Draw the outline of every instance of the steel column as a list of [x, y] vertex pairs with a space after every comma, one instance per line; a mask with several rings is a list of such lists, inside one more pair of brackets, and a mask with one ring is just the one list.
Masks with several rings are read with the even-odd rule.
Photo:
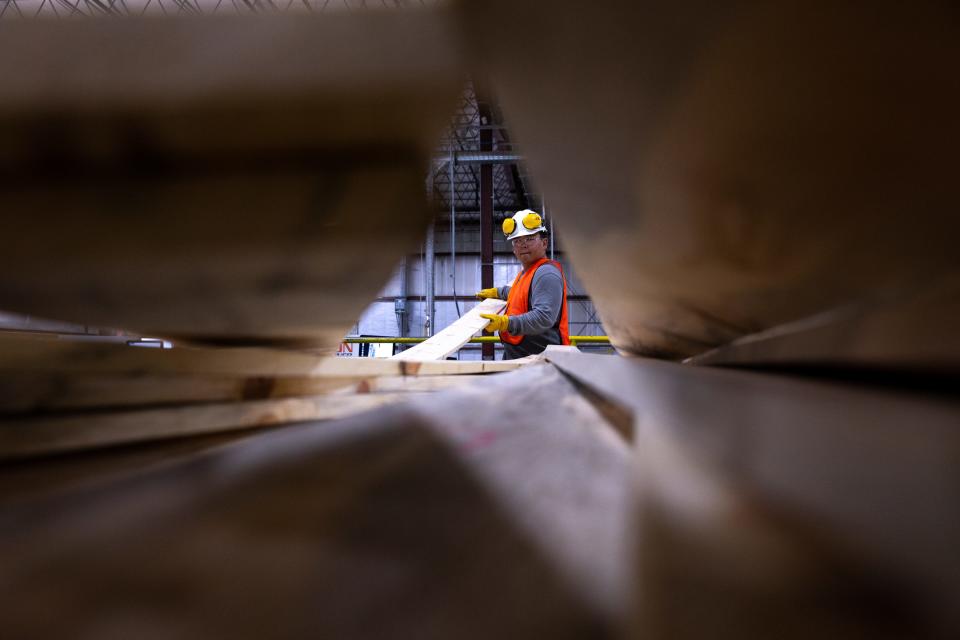
[[[482, 288], [494, 287], [493, 268], [493, 165], [488, 162], [480, 164], [480, 185], [479, 194], [480, 204], [481, 284]], [[488, 152], [493, 150], [491, 129], [484, 127], [491, 124], [491, 109], [487, 97], [478, 91], [477, 96], [481, 128], [479, 133], [481, 152]], [[494, 344], [483, 344], [481, 357], [485, 360], [494, 360]]]
[[429, 336], [433, 336], [434, 316], [434, 297], [435, 293], [434, 286], [434, 263], [435, 259], [434, 254], [435, 245], [434, 238], [434, 224], [431, 220], [427, 230], [427, 236], [425, 244], [424, 272], [426, 295], [426, 308], [424, 311], [424, 335]]

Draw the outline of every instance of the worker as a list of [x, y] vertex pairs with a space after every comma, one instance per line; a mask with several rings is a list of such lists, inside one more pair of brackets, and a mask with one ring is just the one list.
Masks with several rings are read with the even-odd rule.
[[479, 314], [490, 321], [484, 329], [490, 332], [497, 332], [504, 347], [504, 359], [513, 359], [543, 352], [548, 345], [570, 345], [567, 312], [567, 290], [565, 278], [560, 264], [546, 258], [548, 232], [540, 215], [526, 208], [503, 221], [502, 229], [506, 239], [512, 243], [512, 251], [523, 266], [511, 285], [484, 289], [476, 294], [477, 299], [498, 298], [508, 300], [504, 315]]

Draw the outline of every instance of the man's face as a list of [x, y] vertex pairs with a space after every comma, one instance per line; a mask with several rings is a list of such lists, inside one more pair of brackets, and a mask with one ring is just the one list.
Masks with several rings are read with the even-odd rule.
[[526, 236], [517, 238], [512, 241], [512, 247], [514, 255], [519, 259], [525, 269], [529, 266], [546, 255], [547, 239], [538, 234]]

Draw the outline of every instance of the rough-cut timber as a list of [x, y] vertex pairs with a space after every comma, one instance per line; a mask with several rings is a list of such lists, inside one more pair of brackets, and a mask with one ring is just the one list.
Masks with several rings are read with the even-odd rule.
[[[617, 348], [631, 353], [688, 356], [780, 324], [960, 269], [960, 189], [955, 170], [960, 138], [960, 21], [951, 3], [882, 1], [869, 4], [794, 1], [720, 3], [697, 0], [665, 3], [550, 1], [514, 2], [464, 2], [464, 32], [471, 40], [475, 61], [489, 73], [512, 129], [522, 144], [539, 187], [548, 197], [569, 254]], [[918, 315], [901, 331], [921, 333], [928, 317]], [[954, 325], [960, 323], [955, 306], [949, 310]]]
[[[405, 14], [186, 17], [115, 20], [30, 20], [5, 31], [0, 46], [0, 176], [0, 223], [2, 227], [0, 309], [89, 324], [220, 343], [280, 343], [333, 348], [385, 280], [399, 258], [415, 247], [429, 216], [423, 193], [423, 173], [429, 153], [459, 90], [458, 58], [445, 13], [416, 11]], [[110, 63], [84, 64], [92, 57]]]
[[[20, 504], [0, 514], [0, 625], [11, 638], [101, 638], [106, 636], [172, 638], [487, 638], [612, 638], [625, 596], [625, 520], [632, 500], [629, 451], [552, 367], [543, 366], [512, 373], [474, 390], [436, 395], [445, 413], [464, 417], [455, 423], [432, 411], [433, 403], [411, 404], [331, 423], [303, 425], [255, 437], [182, 464], [165, 466], [130, 481]], [[505, 393], [523, 387], [527, 403], [489, 409], [488, 393]]]
[[224, 348], [176, 347], [172, 349], [150, 349], [130, 348], [123, 345], [82, 342], [44, 338], [0, 336], [0, 371], [12, 374], [16, 372], [95, 373], [135, 376], [148, 374], [193, 375], [237, 377], [323, 377], [334, 378], [391, 375], [447, 375], [484, 373], [513, 370], [528, 361], [443, 361], [407, 362], [389, 359], [329, 357], [313, 353], [261, 348]]
[[888, 290], [882, 295], [867, 297], [809, 317], [737, 339], [731, 343], [691, 358], [691, 363], [713, 365], [744, 365], [782, 367], [831, 367], [839, 369], [851, 363], [895, 373], [956, 374], [960, 360], [960, 333], [957, 320], [960, 316], [960, 272], [948, 276]]
[[157, 408], [138, 408], [122, 410], [93, 410], [85, 412], [0, 419], [0, 460], [19, 459], [101, 448], [267, 427], [298, 422], [335, 419], [370, 410], [402, 399], [404, 394], [338, 394], [265, 400], [204, 403]]
[[637, 638], [716, 638], [717, 628], [734, 638], [796, 637], [847, 638], [957, 637], [960, 627], [960, 558], [955, 550], [960, 531], [960, 404], [956, 399], [762, 374], [695, 367], [644, 359], [627, 359], [547, 350], [546, 358], [579, 383], [632, 412], [641, 491], [636, 612], [640, 619]]

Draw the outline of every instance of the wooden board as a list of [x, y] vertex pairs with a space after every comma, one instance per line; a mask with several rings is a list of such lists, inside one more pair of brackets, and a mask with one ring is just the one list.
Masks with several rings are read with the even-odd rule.
[[946, 374], [955, 373], [960, 359], [960, 333], [957, 329], [957, 319], [960, 315], [960, 276], [953, 276], [890, 291], [884, 295], [853, 302], [810, 317], [737, 339], [729, 344], [691, 358], [690, 363], [716, 365], [760, 365], [776, 367], [842, 367], [851, 363], [888, 372]]
[[[631, 481], [634, 471], [629, 446], [603, 414], [552, 366], [530, 366], [514, 372], [486, 377], [455, 391], [410, 397], [408, 405], [446, 442], [470, 463], [472, 469], [505, 511], [555, 565], [563, 580], [594, 608], [619, 624], [628, 611], [632, 576], [627, 558], [631, 539], [631, 511], [635, 493]], [[490, 397], [506, 397], [523, 388], [528, 396], [522, 403], [503, 402], [491, 407]]]
[[265, 433], [269, 428], [225, 432], [209, 435], [147, 442], [141, 445], [102, 448], [69, 454], [19, 460], [5, 460], [0, 471], [0, 512], [8, 513], [19, 506], [40, 502], [53, 501], [65, 495], [75, 496], [125, 481], [134, 481], [157, 470], [226, 446], [237, 441]]
[[[423, 192], [423, 167], [461, 88], [458, 58], [445, 12], [416, 11], [402, 14], [217, 16], [111, 20], [27, 20], [0, 40], [0, 75], [11, 79], [0, 88], [0, 217], [5, 239], [0, 255], [0, 309], [101, 326], [218, 344], [253, 344], [334, 348], [404, 254], [416, 248], [430, 215]], [[75, 64], [92, 51], [110, 62], [108, 66]], [[377, 251], [368, 251], [362, 228], [377, 229]]]
[[414, 361], [431, 361], [442, 360], [457, 351], [489, 323], [487, 319], [480, 317], [480, 313], [493, 314], [498, 314], [507, 306], [505, 301], [493, 298], [489, 298], [481, 301], [461, 317], [427, 340], [391, 357], [395, 360]]
[[0, 419], [0, 460], [20, 459], [76, 451], [248, 429], [254, 429], [294, 422], [334, 419], [369, 410], [402, 399], [404, 394], [392, 393], [342, 394], [240, 402], [212, 403], [112, 411], [93, 411], [81, 413]]
[[320, 376], [312, 377], [255, 377], [192, 375], [188, 374], [70, 373], [45, 372], [41, 373], [18, 373], [14, 375], [0, 375], [0, 415], [18, 415], [76, 410], [128, 408], [142, 405], [153, 406], [211, 402], [244, 401], [321, 394], [377, 378]]
[[[622, 615], [625, 523], [631, 499], [629, 452], [561, 377], [543, 367], [527, 367], [518, 381], [506, 376], [480, 391], [458, 391], [439, 402], [466, 418], [458, 424], [431, 410], [432, 403], [389, 407], [368, 415], [259, 435], [200, 458], [154, 470], [136, 479], [4, 510], [0, 520], [0, 597], [0, 625], [9, 636], [38, 638], [99, 636], [107, 629], [126, 637], [173, 633], [181, 637], [302, 638], [614, 638]], [[525, 405], [502, 404], [489, 411], [488, 389], [512, 389], [525, 388]], [[53, 607], [59, 615], [40, 615]]]
[[960, 483], [958, 479], [960, 406], [956, 399], [779, 376], [680, 365], [650, 360], [546, 351], [546, 358], [568, 375], [632, 412], [642, 494], [638, 549], [639, 637], [709, 637], [720, 625], [733, 636], [763, 638], [793, 630], [787, 637], [955, 637], [960, 630], [960, 559], [954, 550], [960, 534]]
[[[490, 3], [461, 2], [463, 25], [476, 65], [487, 73], [562, 236], [563, 245], [618, 350], [677, 358], [692, 355], [774, 326], [959, 270], [960, 185], [955, 177], [956, 151], [960, 146], [960, 27], [953, 7], [939, 2], [874, 2], [867, 20], [860, 8], [779, 0], [758, 5], [684, 1], [666, 5], [615, 0], [600, 9], [589, 2], [544, 0], [520, 3], [500, 0]], [[927, 319], [919, 316], [885, 342], [925, 331]], [[956, 307], [942, 311], [944, 323], [960, 324]], [[858, 352], [839, 356], [856, 364]]]
[[408, 362], [389, 359], [329, 357], [301, 351], [257, 348], [203, 348], [176, 346], [170, 350], [134, 348], [120, 345], [0, 335], [0, 370], [10, 373], [25, 372], [87, 373], [139, 375], [158, 375], [165, 374], [244, 377], [363, 377], [385, 375], [449, 375], [485, 373], [510, 370], [521, 366], [530, 360], [498, 361], [458, 361]]
[[467, 384], [481, 375], [456, 373], [445, 375], [403, 376], [389, 375], [246, 377], [183, 375], [166, 375], [19, 373], [15, 375], [0, 376], [0, 416], [23, 416], [27, 414], [97, 409], [110, 409], [212, 402], [263, 400], [331, 393], [378, 393], [386, 391], [416, 392], [437, 390]]

